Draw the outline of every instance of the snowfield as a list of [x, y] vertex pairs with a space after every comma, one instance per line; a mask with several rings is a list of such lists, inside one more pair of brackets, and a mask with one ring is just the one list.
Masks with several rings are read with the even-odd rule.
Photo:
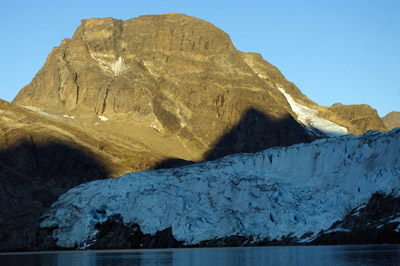
[[307, 129], [317, 136], [321, 136], [320, 132], [328, 136], [339, 136], [349, 134], [346, 128], [328, 120], [322, 118], [318, 116], [318, 111], [314, 109], [305, 106], [298, 103], [282, 88], [278, 87], [279, 90], [286, 98], [293, 111], [297, 116], [299, 120], [305, 127]]
[[[83, 244], [89, 238], [96, 234], [95, 226], [115, 214], [121, 214], [124, 223], [138, 223], [143, 232], [153, 234], [171, 226], [175, 238], [188, 244], [195, 244], [205, 240], [235, 235], [251, 236], [257, 239], [269, 238], [278, 240], [290, 234], [302, 241], [311, 240], [321, 229], [328, 229], [334, 222], [343, 218], [349, 211], [367, 202], [373, 193], [378, 192], [400, 195], [400, 128], [387, 133], [370, 132], [359, 137], [349, 136], [321, 139], [309, 144], [300, 144], [287, 147], [274, 148], [253, 154], [240, 154], [228, 156], [219, 160], [192, 165], [180, 168], [139, 172], [125, 175], [118, 179], [102, 180], [86, 183], [72, 189], [60, 197], [42, 218], [41, 228], [54, 228], [53, 236], [58, 246], [69, 247]], [[306, 239], [301, 237], [306, 233], [310, 233]]]

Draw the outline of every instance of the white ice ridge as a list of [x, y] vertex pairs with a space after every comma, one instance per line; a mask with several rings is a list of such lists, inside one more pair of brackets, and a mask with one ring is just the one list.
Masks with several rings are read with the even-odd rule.
[[328, 229], [334, 222], [343, 218], [349, 210], [353, 209], [368, 201], [372, 194], [376, 192], [400, 194], [400, 129], [385, 133], [370, 132], [357, 138], [351, 135], [317, 140], [312, 143], [273, 148], [253, 154], [240, 154], [228, 156], [219, 160], [192, 165], [180, 168], [148, 171], [127, 174], [118, 179], [99, 180], [83, 184], [70, 190], [59, 198], [42, 218], [41, 227], [55, 228], [53, 236], [59, 246], [68, 247], [81, 244], [96, 233], [95, 224], [106, 220], [114, 214], [120, 214], [125, 223], [138, 223], [144, 232], [153, 234], [171, 226], [175, 238], [188, 244], [195, 244], [205, 240], [235, 235], [251, 236], [257, 239], [279, 239], [291, 233], [299, 238], [310, 231], [314, 237], [321, 229]]
[[298, 117], [298, 119], [305, 127], [318, 135], [318, 131], [319, 131], [329, 136], [337, 136], [349, 134], [346, 128], [339, 125], [328, 120], [318, 117], [318, 111], [314, 109], [305, 106], [298, 103], [282, 88], [278, 87], [279, 91], [285, 96], [293, 111]]

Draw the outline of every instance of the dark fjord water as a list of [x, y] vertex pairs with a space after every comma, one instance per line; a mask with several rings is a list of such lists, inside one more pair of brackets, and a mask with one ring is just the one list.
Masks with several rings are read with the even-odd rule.
[[281, 266], [294, 265], [306, 265], [310, 266], [315, 265], [321, 266], [340, 265], [358, 265], [362, 266], [377, 265], [400, 265], [400, 245], [366, 245], [362, 246], [299, 246], [265, 247], [227, 248], [210, 248], [188, 249], [158, 250], [150, 250], [140, 251], [136, 250], [87, 252], [64, 252], [0, 254], [0, 266], [17, 265], [24, 265], [31, 266], [35, 265], [54, 266], [58, 266], [85, 265], [89, 266], [100, 265], [174, 265], [199, 265], [203, 266], [214, 265], [224, 266], [269, 265], [277, 265]]

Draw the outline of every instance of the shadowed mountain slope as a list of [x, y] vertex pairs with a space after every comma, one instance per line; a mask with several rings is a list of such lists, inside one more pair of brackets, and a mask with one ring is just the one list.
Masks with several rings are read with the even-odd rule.
[[0, 229], [0, 250], [17, 250], [32, 249], [36, 240], [35, 231], [41, 214], [48, 207], [63, 193], [69, 189], [85, 182], [111, 177], [117, 177], [128, 172], [151, 169], [167, 158], [154, 153], [150, 154], [142, 147], [127, 143], [115, 136], [102, 135], [87, 128], [83, 128], [66, 119], [57, 118], [14, 105], [0, 100]]
[[208, 154], [206, 158], [208, 160], [212, 160], [223, 157], [227, 155], [244, 152], [249, 153], [254, 153], [263, 150], [267, 147], [284, 146], [289, 146], [295, 143], [304, 142], [305, 140], [310, 141], [313, 139], [305, 131], [302, 136], [293, 132], [301, 132], [301, 126], [290, 116], [283, 119], [273, 119], [254, 109], [249, 109], [240, 120], [238, 124], [233, 127], [229, 132], [225, 134]]

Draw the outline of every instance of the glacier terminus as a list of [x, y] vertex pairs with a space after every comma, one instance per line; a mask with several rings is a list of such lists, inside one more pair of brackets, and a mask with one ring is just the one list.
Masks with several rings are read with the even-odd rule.
[[[179, 168], [144, 171], [124, 175], [120, 178], [94, 181], [83, 184], [70, 190], [61, 196], [42, 217], [40, 228], [52, 231], [52, 236], [57, 246], [64, 248], [80, 247], [90, 248], [88, 240], [95, 241], [99, 225], [116, 217], [120, 217], [124, 224], [138, 224], [143, 233], [152, 235], [171, 227], [173, 237], [185, 245], [196, 245], [204, 241], [233, 236], [241, 236], [255, 242], [265, 239], [278, 241], [289, 236], [298, 243], [308, 243], [316, 239], [319, 233], [327, 230], [336, 222], [342, 220], [353, 211], [362, 208], [376, 194], [395, 196], [400, 196], [400, 128], [386, 133], [371, 131], [357, 138], [351, 135], [320, 139], [308, 144], [298, 144], [288, 147], [271, 148], [254, 154], [241, 154], [231, 155], [218, 160], [191, 165]], [[400, 218], [392, 215], [390, 223], [396, 227], [400, 222]], [[348, 231], [348, 229], [337, 227], [333, 231]], [[400, 231], [400, 226], [394, 230]]]

